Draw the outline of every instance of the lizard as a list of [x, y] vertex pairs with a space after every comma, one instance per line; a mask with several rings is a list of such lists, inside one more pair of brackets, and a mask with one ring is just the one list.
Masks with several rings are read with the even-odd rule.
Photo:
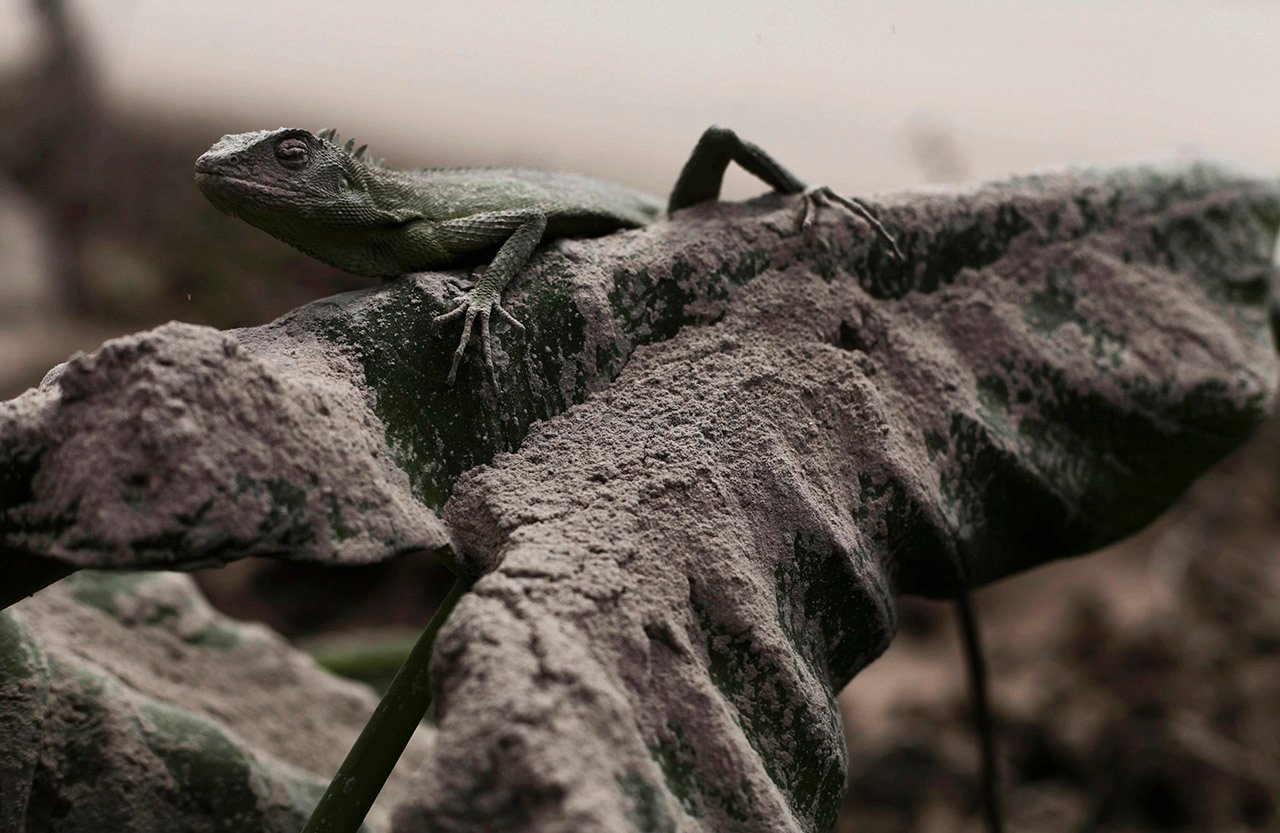
[[[490, 381], [496, 388], [490, 321], [495, 316], [521, 333], [524, 326], [501, 305], [501, 292], [526, 264], [540, 242], [565, 237], [592, 237], [647, 225], [663, 215], [659, 199], [621, 185], [576, 174], [520, 168], [473, 168], [391, 169], [350, 140], [344, 144], [332, 128], [313, 133], [302, 128], [283, 128], [224, 136], [195, 161], [196, 185], [216, 208], [253, 225], [312, 257], [358, 275], [391, 279], [430, 269], [459, 267], [492, 255], [471, 289], [457, 298], [452, 309], [432, 319], [437, 329], [461, 318], [464, 324], [446, 382], [451, 386], [478, 319], [482, 353]], [[778, 193], [801, 196], [796, 228], [811, 245], [820, 205], [840, 206], [864, 220], [900, 262], [905, 259], [896, 241], [867, 204], [822, 185], [806, 185], [761, 148], [722, 126], [713, 126], [704, 131], [678, 177], [666, 205], [666, 214], [718, 197], [729, 163], [736, 163]], [[956, 600], [983, 760], [983, 803], [989, 830], [1002, 830], [997, 794], [996, 756], [986, 693], [986, 671], [967, 585], [962, 584]]]
[[[432, 319], [437, 330], [461, 318], [463, 327], [446, 382], [451, 386], [478, 320], [481, 349], [490, 382], [496, 387], [490, 323], [494, 316], [522, 334], [524, 326], [501, 305], [501, 291], [525, 265], [540, 242], [565, 237], [592, 237], [647, 225], [663, 215], [659, 199], [624, 186], [577, 174], [521, 168], [446, 168], [395, 170], [329, 128], [315, 133], [299, 128], [280, 129], [225, 135], [195, 161], [196, 185], [216, 208], [253, 225], [314, 258], [357, 275], [390, 279], [426, 270], [465, 266], [478, 258], [492, 256], [470, 290], [456, 299], [452, 309]], [[843, 196], [826, 186], [807, 186], [756, 145], [727, 128], [712, 125], [702, 134], [666, 202], [666, 214], [718, 197], [729, 162], [735, 162], [779, 193], [802, 196], [797, 228], [812, 243], [818, 208], [824, 204], [840, 206], [863, 218], [899, 260], [903, 257], [893, 237], [862, 200]]]

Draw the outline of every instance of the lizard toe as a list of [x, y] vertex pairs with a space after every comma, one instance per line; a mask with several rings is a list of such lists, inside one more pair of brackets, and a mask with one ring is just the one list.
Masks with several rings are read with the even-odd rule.
[[501, 319], [519, 333], [523, 335], [525, 331], [525, 326], [499, 304], [495, 303], [493, 309]]
[[473, 326], [477, 313], [477, 307], [468, 300], [459, 306], [459, 310], [465, 308], [465, 317], [463, 330], [457, 347], [454, 352], [449, 373], [447, 379], [447, 384], [452, 386], [456, 379], [456, 373], [470, 339]]
[[466, 299], [460, 299], [450, 311], [436, 316], [432, 320], [432, 326], [438, 330], [450, 322], [461, 317], [465, 314], [467, 307]]
[[798, 221], [799, 230], [806, 246], [813, 246], [817, 241], [817, 217], [820, 203], [825, 186], [811, 186], [806, 188], [802, 195], [801, 206]]
[[455, 383], [458, 369], [470, 343], [473, 330], [478, 320], [478, 335], [482, 356], [490, 382], [496, 387], [496, 368], [493, 355], [493, 335], [491, 329], [491, 321], [495, 315], [522, 335], [526, 328], [496, 300], [486, 295], [478, 296], [473, 290], [457, 300], [452, 309], [432, 319], [433, 326], [438, 330], [457, 319], [463, 319], [463, 330], [453, 354], [446, 384], [451, 386]]
[[803, 193], [803, 213], [801, 223], [801, 231], [805, 236], [806, 244], [812, 244], [816, 236], [816, 216], [821, 204], [839, 206], [868, 224], [888, 246], [893, 257], [900, 261], [906, 260], [896, 240], [866, 203], [856, 198], [847, 197], [835, 191], [828, 186], [808, 186]]

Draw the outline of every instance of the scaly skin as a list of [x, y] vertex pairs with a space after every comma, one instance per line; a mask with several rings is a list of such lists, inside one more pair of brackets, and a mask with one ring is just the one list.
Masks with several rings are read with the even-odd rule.
[[[450, 311], [433, 319], [437, 327], [463, 318], [463, 330], [447, 380], [452, 383], [478, 317], [484, 361], [494, 380], [489, 321], [494, 314], [521, 332], [523, 328], [500, 304], [502, 288], [520, 271], [540, 241], [564, 237], [591, 237], [648, 224], [662, 213], [659, 200], [626, 187], [570, 173], [504, 168], [392, 170], [375, 161], [351, 141], [341, 145], [332, 129], [315, 134], [296, 128], [226, 135], [196, 161], [196, 183], [214, 206], [263, 230], [315, 258], [355, 274], [389, 279], [423, 270], [457, 267], [494, 252], [482, 276]], [[724, 128], [711, 127], [704, 133], [672, 192], [668, 212], [718, 196], [726, 167], [733, 160], [779, 192], [804, 194], [800, 228], [810, 239], [817, 208], [822, 202], [835, 203], [864, 217], [900, 257], [896, 244], [865, 205], [821, 187], [807, 187], [759, 148]]]

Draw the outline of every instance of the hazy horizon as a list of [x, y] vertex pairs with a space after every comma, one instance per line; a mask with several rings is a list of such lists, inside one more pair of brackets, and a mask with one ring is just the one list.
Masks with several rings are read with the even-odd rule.
[[[1202, 155], [1262, 171], [1280, 171], [1280, 5], [1262, 2], [998, 3], [807, 3], [782, 8], [757, 0], [737, 4], [661, 2], [600, 7], [580, 2], [511, 5], [485, 0], [458, 7], [428, 4], [318, 0], [254, 4], [241, 0], [84, 0], [71, 6], [90, 43], [110, 98], [126, 106], [228, 120], [224, 132], [291, 124], [313, 127], [332, 124], [411, 165], [435, 155], [468, 164], [530, 164], [608, 176], [660, 193], [668, 187], [702, 127], [724, 123], [765, 146], [807, 178], [855, 191], [895, 190], [940, 177], [921, 156], [950, 155], [941, 178], [990, 179], [1025, 170], [1147, 157]], [[3, 0], [0, 27], [26, 18], [24, 0]], [[730, 196], [760, 190], [738, 179]]]

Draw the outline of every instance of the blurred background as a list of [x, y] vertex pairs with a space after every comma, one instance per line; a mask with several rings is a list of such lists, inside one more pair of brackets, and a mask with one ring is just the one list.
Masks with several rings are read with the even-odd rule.
[[[1001, 177], [1047, 167], [1206, 156], [1272, 176], [1280, 175], [1280, 5], [1272, 0], [1123, 2], [698, 2], [663, 0], [629, 4], [295, 0], [0, 0], [0, 399], [15, 396], [76, 350], [172, 319], [223, 327], [262, 323], [303, 302], [368, 283], [317, 264], [206, 204], [191, 182], [193, 159], [224, 133], [281, 126], [338, 127], [396, 166], [527, 165], [596, 174], [664, 195], [703, 127], [722, 122], [768, 149], [803, 178], [857, 194]], [[1021, 830], [1280, 830], [1280, 503], [1280, 428], [1272, 424], [1244, 453], [1228, 461], [1155, 528], [1101, 555], [1040, 570], [981, 592], [979, 602], [993, 663], [1012, 827]], [[850, 737], [851, 782], [842, 831], [976, 831], [976, 752], [965, 715], [964, 680], [948, 606], [907, 601], [899, 641], [841, 695]], [[319, 567], [247, 564], [200, 576], [213, 600], [237, 615], [264, 620], [303, 644], [338, 658], [348, 645], [393, 644], [423, 624], [446, 579], [429, 563], [410, 559], [334, 576]], [[757, 194], [760, 184], [731, 173], [726, 197]]]

